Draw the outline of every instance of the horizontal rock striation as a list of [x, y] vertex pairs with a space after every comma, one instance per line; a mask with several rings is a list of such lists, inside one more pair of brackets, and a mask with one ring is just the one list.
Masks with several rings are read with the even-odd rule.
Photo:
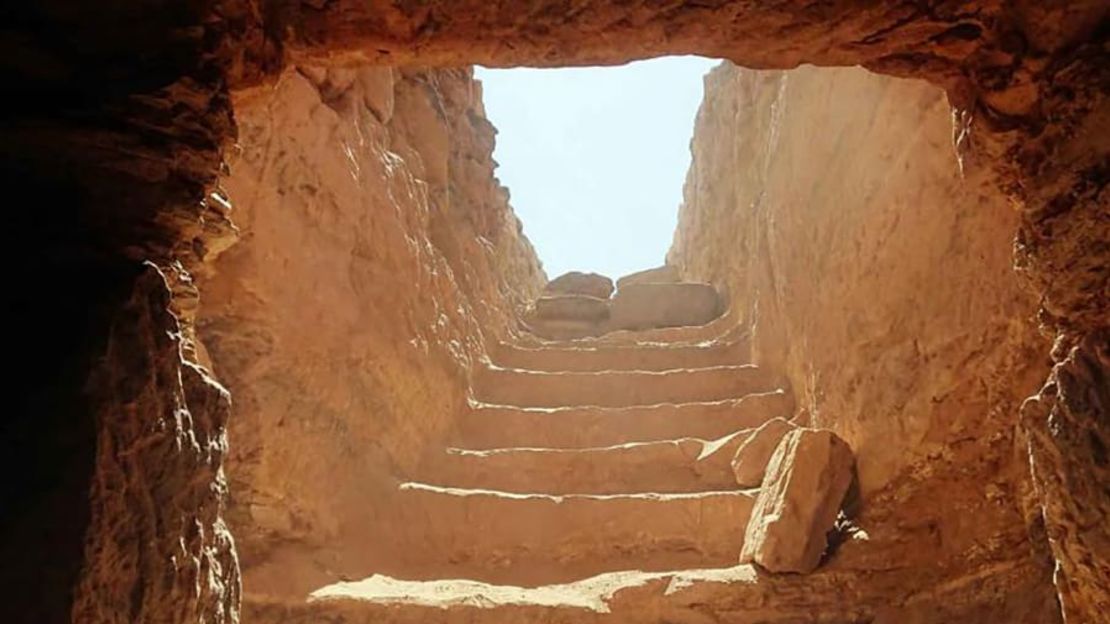
[[612, 280], [605, 276], [594, 273], [585, 273], [572, 271], [553, 279], [546, 284], [544, 292], [550, 294], [584, 295], [607, 300], [614, 290]]

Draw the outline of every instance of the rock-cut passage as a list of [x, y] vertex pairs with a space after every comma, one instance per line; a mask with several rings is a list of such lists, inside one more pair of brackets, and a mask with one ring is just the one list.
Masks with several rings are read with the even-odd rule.
[[[729, 463], [748, 432], [768, 421], [792, 416], [795, 402], [773, 374], [746, 363], [747, 341], [733, 330], [735, 320], [723, 313], [704, 323], [680, 325], [684, 313], [696, 321], [704, 320], [704, 301], [665, 301], [687, 289], [709, 291], [711, 287], [671, 281], [621, 286], [635, 290], [635, 307], [620, 314], [643, 319], [662, 309], [667, 315], [635, 330], [604, 331], [593, 337], [551, 340], [527, 333], [493, 347], [491, 361], [473, 375], [473, 404], [459, 424], [456, 442], [425, 467], [422, 480], [399, 483], [397, 522], [408, 528], [393, 546], [394, 556], [369, 578], [318, 588], [303, 606], [255, 601], [247, 607], [263, 621], [422, 622], [445, 621], [504, 622], [581, 622], [616, 614], [624, 621], [658, 621], [661, 613], [684, 610], [710, 592], [724, 597], [756, 584], [756, 568], [736, 564], [759, 489], [739, 489]], [[593, 287], [597, 295], [549, 294], [542, 297], [591, 297], [608, 306], [608, 289]], [[624, 305], [619, 291], [612, 300], [614, 308]]]

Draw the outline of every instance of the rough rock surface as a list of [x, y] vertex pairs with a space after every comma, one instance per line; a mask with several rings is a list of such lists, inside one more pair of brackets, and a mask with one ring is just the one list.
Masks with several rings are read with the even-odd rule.
[[671, 283], [681, 281], [681, 277], [677, 268], [673, 266], [666, 265], [633, 273], [622, 277], [617, 280], [617, 289], [634, 284], [641, 283]]
[[765, 479], [745, 531], [744, 545], [740, 558], [741, 563], [755, 562], [767, 571], [808, 573], [816, 569], [827, 546], [827, 534], [831, 531], [852, 480], [854, 460], [850, 446], [828, 430], [798, 429], [786, 434], [770, 459]]
[[[511, 11], [477, 0], [382, 6], [351, 0], [341, 0], [310, 9], [304, 5], [270, 14], [269, 33], [279, 33], [283, 44], [303, 55], [329, 55], [337, 61], [372, 60], [384, 63], [481, 63], [486, 65], [619, 63], [635, 58], [671, 53], [702, 54], [757, 68], [791, 68], [803, 63], [862, 66], [880, 73], [925, 79], [946, 89], [960, 125], [954, 135], [964, 156], [987, 159], [999, 178], [993, 182], [1029, 205], [1019, 231], [1018, 266], [1044, 299], [1045, 310], [1060, 324], [1086, 332], [1105, 325], [1110, 269], [1098, 242], [1110, 236], [1101, 189], [1108, 151], [1106, 85], [1110, 80], [1105, 43], [1106, 5], [1099, 1], [1031, 3], [944, 3], [934, 7], [888, 2], [815, 7], [794, 1], [769, 5], [732, 1], [701, 5], [673, 5], [642, 1], [598, 2], [569, 12], [558, 2]], [[1052, 273], [1064, 265], [1075, 269], [1066, 281]]]
[[605, 276], [594, 273], [585, 273], [573, 271], [559, 276], [548, 282], [544, 289], [545, 293], [555, 293], [583, 295], [604, 299], [608, 299], [614, 290], [612, 280]]
[[[100, 440], [90, 498], [94, 503], [86, 544], [85, 568], [73, 598], [73, 622], [199, 621], [227, 624], [237, 622], [240, 591], [239, 565], [233, 541], [223, 517], [227, 485], [222, 466], [228, 446], [225, 427], [230, 409], [230, 396], [204, 368], [185, 358], [178, 321], [169, 311], [170, 291], [164, 273], [149, 265], [136, 283], [136, 289], [112, 327], [104, 360], [92, 382], [99, 407], [97, 419]], [[149, 513], [136, 519], [135, 505], [142, 505]]]
[[786, 420], [781, 418], [776, 418], [765, 423], [749, 435], [744, 442], [739, 445], [732, 459], [731, 466], [737, 484], [743, 487], [758, 487], [763, 481], [769, 462], [784, 436], [796, 427]]
[[[922, 83], [878, 77], [858, 69], [813, 69], [758, 73], [725, 65], [710, 73], [692, 144], [693, 158], [669, 260], [689, 277], [721, 285], [751, 336], [755, 362], [785, 370], [803, 413], [798, 424], [833, 429], [856, 453], [865, 523], [873, 512], [903, 526], [917, 526], [923, 540], [894, 556], [945, 567], [967, 558], [960, 540], [925, 538], [983, 531], [1020, 537], [1021, 546], [997, 553], [1000, 564], [1029, 556], [1043, 557], [1040, 508], [1034, 504], [1024, 443], [1015, 438], [1014, 425], [1021, 402], [1037, 389], [1048, 369], [1048, 342], [1036, 331], [1036, 304], [1012, 270], [1012, 234], [1023, 216], [991, 188], [986, 171], [969, 161], [962, 177], [953, 147], [950, 109], [941, 91]], [[897, 521], [873, 506], [892, 497], [901, 501]], [[974, 499], [1007, 502], [954, 512]], [[972, 513], [979, 524], [972, 532], [959, 513]]]
[[593, 322], [599, 323], [608, 320], [610, 313], [609, 300], [587, 295], [565, 295], [563, 296], [542, 296], [534, 303], [534, 314], [537, 319], [544, 320], [567, 320]]
[[611, 306], [609, 328], [613, 330], [639, 329], [703, 325], [722, 315], [723, 309], [721, 299], [716, 289], [712, 285], [695, 283], [642, 283], [629, 285], [620, 289], [613, 298]]
[[710, 74], [693, 141], [693, 157], [670, 259], [693, 278], [724, 285], [752, 335], [755, 361], [785, 368], [813, 427], [834, 429], [857, 453], [863, 490], [872, 492], [922, 456], [941, 451], [951, 440], [1010, 426], [1022, 400], [1035, 390], [1048, 367], [1039, 353], [1048, 347], [1032, 321], [1036, 305], [1013, 273], [1011, 235], [1020, 218], [1009, 203], [985, 188], [981, 170], [969, 170], [962, 178], [952, 148], [950, 111], [942, 93], [924, 83], [886, 79], [856, 69], [755, 72], [724, 65]]
[[1053, 552], [1060, 563], [1055, 576], [1063, 604], [1075, 613], [1087, 610], [1105, 614], [1110, 612], [1110, 568], [1105, 565], [1110, 535], [1110, 499], [1104, 493], [1110, 481], [1110, 421], [1106, 417], [1110, 404], [1110, 332], [1093, 333], [1079, 344], [1066, 351], [1054, 368], [1045, 387], [1022, 406], [1022, 422], [1028, 439], [1032, 477], [1045, 510], [1046, 533]]
[[242, 152], [232, 159], [224, 187], [234, 204], [242, 241], [219, 257], [202, 283], [203, 297], [198, 326], [216, 371], [232, 393], [229, 522], [238, 540], [247, 593], [307, 591], [366, 559], [382, 546], [374, 529], [397, 474], [405, 474], [443, 436], [466, 403], [469, 370], [547, 280], [492, 174], [493, 127], [483, 118], [480, 91], [469, 70], [297, 69], [285, 73], [276, 86], [241, 95], [238, 105]]

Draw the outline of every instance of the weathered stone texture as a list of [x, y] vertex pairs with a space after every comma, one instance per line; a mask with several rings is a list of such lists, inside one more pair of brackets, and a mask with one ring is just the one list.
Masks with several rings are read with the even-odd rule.
[[671, 283], [681, 281], [681, 277], [677, 268], [673, 266], [666, 265], [636, 272], [622, 277], [617, 280], [617, 287], [619, 288], [639, 283]]
[[534, 303], [534, 316], [540, 320], [562, 320], [592, 322], [598, 323], [608, 320], [611, 311], [608, 300], [591, 296], [579, 295], [563, 295], [561, 296], [542, 296]]
[[[15, 271], [16, 327], [42, 341], [10, 356], [25, 368], [14, 384], [23, 391], [11, 424], [5, 454], [29, 484], [57, 486], [45, 500], [31, 500], [7, 538], [48, 556], [54, 611], [69, 613], [68, 571], [87, 564], [92, 585], [111, 601], [135, 587], [133, 578], [55, 547], [55, 537], [69, 543], [94, 509], [98, 531], [88, 543], [112, 544], [122, 507], [102, 488], [86, 511], [75, 510], [101, 456], [99, 411], [79, 390], [108, 339], [106, 318], [130, 305], [116, 291], [129, 280], [103, 277], [121, 262], [155, 258], [179, 294], [174, 263], [190, 276], [229, 241], [228, 197], [214, 185], [235, 135], [231, 95], [258, 84], [273, 84], [288, 63], [521, 64], [615, 63], [665, 53], [703, 53], [761, 67], [858, 63], [878, 72], [926, 79], [947, 89], [959, 123], [954, 134], [969, 180], [954, 189], [952, 168], [899, 154], [949, 153], [948, 112], [937, 91], [902, 92], [850, 110], [880, 121], [890, 109], [930, 111], [917, 144], [875, 142], [868, 123], [839, 130], [826, 120], [807, 132], [813, 154], [882, 171], [882, 178], [854, 178], [860, 198], [817, 213], [822, 201], [794, 201], [794, 209], [767, 219], [768, 205], [783, 206], [784, 186], [754, 184], [757, 197], [723, 183], [721, 203], [757, 215], [752, 228], [730, 229], [728, 217], [705, 220], [733, 234], [739, 252], [766, 261], [745, 285], [723, 274], [744, 264], [711, 243], [697, 277], [711, 272], [758, 308], [757, 354], [783, 361], [813, 422], [834, 425], [860, 451], [865, 484], [888, 484], [873, 499], [888, 502], [873, 520], [897, 528], [898, 538], [872, 534], [900, 557], [936, 571], [932, 577], [899, 577], [898, 583], [930, 588], [907, 598], [904, 608], [946, 622], [1007, 613], [1006, 621], [1044, 622], [1043, 564], [1011, 557], [1028, 546], [1004, 500], [1020, 498], [1008, 427], [1047, 349], [1030, 337], [1025, 310], [1008, 282], [1010, 235], [1018, 230], [1015, 260], [1049, 329], [1059, 331], [1061, 367], [1023, 421], [1031, 431], [1043, 513], [1060, 567], [1061, 592], [1071, 620], [1096, 621], [1103, 613], [1105, 551], [1096, 531], [1071, 531], [1082, 511], [1107, 508], [1100, 448], [1108, 408], [1080, 399], [1100, 395], [1101, 349], [1110, 302], [1106, 187], [1110, 80], [1105, 2], [905, 3], [720, 3], [594, 2], [569, 11], [565, 2], [253, 2], [229, 0], [133, 5], [44, 0], [5, 9], [8, 50], [1, 71], [9, 110], [2, 125], [5, 187], [32, 193], [34, 210], [14, 210], [3, 246]], [[774, 584], [800, 620], [827, 596], [860, 598], [861, 604], [829, 616], [843, 621], [894, 618], [879, 599], [831, 578], [820, 587]], [[481, 236], [445, 255], [456, 280], [467, 280], [465, 266], [505, 223], [488, 212], [464, 210]], [[780, 145], [781, 122], [804, 107], [789, 84], [751, 92], [784, 96], [770, 104], [763, 147]], [[420, 110], [422, 86], [391, 102], [385, 89], [362, 101], [381, 124], [398, 110]], [[853, 258], [876, 272], [852, 276], [826, 243], [854, 230], [867, 242]], [[806, 264], [825, 259], [826, 296], [798, 297], [810, 286], [783, 249], [789, 242]], [[720, 146], [721, 169], [774, 172], [778, 159], [742, 161], [735, 144]], [[716, 610], [748, 613], [764, 604], [765, 594], [736, 593], [713, 603]], [[190, 375], [171, 360], [135, 364], [136, 380]], [[170, 454], [127, 483], [156, 483], [182, 456]], [[60, 508], [74, 524], [63, 531], [20, 532], [39, 525]], [[144, 584], [131, 603], [146, 609], [145, 590], [190, 593], [191, 576], [182, 573], [174, 590]], [[915, 285], [914, 309], [898, 310], [882, 294], [901, 296], [897, 284]], [[421, 142], [439, 145], [444, 135], [423, 107]], [[238, 334], [247, 360], [269, 345], [263, 334]], [[185, 353], [205, 361], [204, 345], [193, 346], [187, 311], [180, 320]], [[671, 618], [704, 618], [705, 596], [696, 595]], [[127, 526], [147, 527], [159, 510], [126, 508]], [[495, 318], [503, 300], [493, 286], [474, 305]], [[935, 188], [946, 190], [889, 201], [884, 189]], [[182, 388], [168, 381], [157, 392], [160, 406], [174, 405]], [[830, 362], [852, 343], [867, 367]], [[823, 201], [827, 184], [854, 179], [835, 168], [812, 191]], [[447, 250], [457, 213], [431, 238]], [[343, 79], [325, 74], [327, 91], [344, 103]], [[68, 277], [72, 301], [52, 292], [54, 275]], [[181, 527], [156, 524], [155, 551]], [[90, 310], [86, 326], [60, 310], [66, 304]], [[440, 161], [426, 163], [426, 180], [442, 182], [445, 169]], [[406, 387], [398, 401], [422, 405], [423, 390]], [[337, 420], [324, 418], [320, 428], [337, 438], [347, 435]], [[882, 271], [894, 250], [902, 251], [895, 280]], [[809, 314], [793, 328], [775, 326], [791, 312]], [[948, 514], [931, 513], [926, 504], [943, 493]], [[1022, 206], [1019, 213], [1004, 212], [999, 189]], [[986, 475], [989, 498], [964, 486]], [[871, 305], [839, 307], [828, 291]], [[34, 616], [41, 603], [13, 618], [39, 622], [58, 618]], [[967, 554], [934, 567], [934, 551]], [[415, 335], [440, 316], [408, 320]], [[394, 440], [424, 434], [397, 423]], [[335, 399], [328, 414], [364, 407]], [[884, 148], [883, 154], [860, 151], [856, 138]], [[180, 611], [151, 619], [189, 620], [195, 613]], [[907, 535], [926, 547], [898, 552]], [[905, 448], [880, 449], [877, 440], [905, 441]], [[819, 149], [831, 138], [842, 139], [843, 151]], [[845, 80], [826, 89], [870, 90]], [[905, 181], [905, 175], [931, 177], [928, 186]], [[881, 220], [860, 215], [885, 203]], [[305, 414], [310, 406], [292, 401], [288, 413]], [[862, 284], [857, 291], [841, 288], [847, 277]], [[235, 609], [234, 594], [225, 593], [225, 613]], [[410, 361], [395, 370], [428, 372]], [[920, 514], [883, 516], [905, 506]], [[187, 294], [171, 307], [188, 310]], [[50, 310], [22, 303], [46, 300]], [[527, 276], [527, 259], [513, 270]]]
[[751, 433], [737, 448], [731, 463], [732, 470], [738, 485], [742, 487], [758, 487], [763, 481], [770, 460], [784, 437], [796, 427], [783, 418], [777, 418], [767, 422]]
[[613, 330], [633, 330], [668, 327], [704, 325], [719, 317], [724, 310], [718, 291], [712, 285], [695, 283], [641, 283], [626, 285], [617, 292], [612, 301], [609, 328]]
[[1011, 426], [1016, 409], [1048, 370], [1040, 353], [1048, 347], [1033, 323], [1036, 305], [1011, 270], [1011, 239], [1020, 218], [1009, 202], [990, 189], [981, 169], [970, 169], [961, 177], [952, 147], [950, 109], [942, 93], [927, 84], [879, 77], [857, 69], [802, 69], [791, 72], [755, 72], [725, 65], [710, 73], [693, 143], [693, 158], [670, 259], [692, 278], [723, 285], [752, 335], [755, 362], [785, 369], [812, 426], [834, 429], [857, 453], [863, 490], [871, 492], [917, 460], [968, 434]]
[[[942, 93], [923, 83], [872, 76], [856, 69], [759, 73], [724, 65], [709, 76], [692, 147], [694, 154], [669, 262], [682, 268], [684, 276], [721, 285], [751, 336], [756, 363], [783, 368], [803, 410], [799, 424], [832, 429], [856, 452], [862, 494], [861, 521], [874, 541], [876, 522], [921, 527], [948, 536], [982, 531], [1015, 536], [1025, 543], [997, 557], [1027, 557], [1026, 522], [1012, 506], [988, 505], [973, 512], [970, 500], [983, 499], [984, 491], [1014, 492], [1012, 500], [1028, 485], [1023, 448], [1015, 446], [1014, 423], [1021, 402], [1036, 389], [1047, 370], [1047, 341], [1036, 330], [1035, 302], [1012, 271], [1012, 235], [1022, 218], [991, 186], [989, 171], [969, 161], [962, 176], [952, 146], [950, 109]], [[946, 539], [897, 547], [883, 556], [907, 561], [957, 562], [966, 558], [964, 539]], [[965, 496], [979, 525], [973, 532], [954, 510]], [[874, 505], [895, 496], [899, 502], [889, 512]], [[934, 495], [949, 501], [944, 508], [935, 505]], [[834, 556], [830, 565], [853, 565]]]
[[744, 543], [740, 558], [741, 563], [755, 562], [768, 571], [806, 573], [815, 570], [827, 548], [827, 535], [832, 529], [853, 477], [854, 458], [848, 444], [828, 430], [798, 429], [785, 434], [768, 463], [766, 476], [745, 531]]
[[1106, 565], [1110, 543], [1110, 493], [1106, 492], [1110, 479], [1110, 418], [1110, 331], [1092, 334], [1066, 352], [1054, 368], [1045, 387], [1022, 406], [1022, 425], [1027, 434], [1033, 479], [1042, 503], [1048, 541], [1059, 564], [1055, 577], [1065, 615], [1072, 621], [1083, 621], [1092, 613], [1110, 614], [1110, 568]]
[[230, 409], [230, 395], [202, 367], [184, 358], [177, 319], [169, 312], [170, 292], [162, 272], [151, 266], [137, 279], [132, 297], [120, 310], [111, 330], [106, 354], [90, 382], [98, 428], [96, 467], [90, 495], [92, 515], [87, 533], [84, 569], [73, 599], [72, 617], [74, 622], [200, 621], [220, 624], [237, 622], [240, 585], [238, 562], [232, 539], [222, 516], [227, 488], [222, 465], [227, 449], [226, 423]]
[[484, 354], [485, 343], [507, 334], [511, 317], [538, 294], [546, 280], [492, 172], [493, 128], [482, 114], [480, 91], [469, 70], [327, 69], [308, 67], [287, 71], [276, 86], [242, 94], [238, 103], [241, 151], [230, 160], [230, 174], [222, 183], [234, 206], [242, 241], [221, 255], [201, 283], [200, 335], [222, 380], [236, 397], [231, 422], [229, 522], [238, 537], [248, 592], [302, 594], [337, 574], [361, 574], [388, 540], [376, 539], [395, 476], [408, 473], [447, 431], [467, 403], [468, 374]]
[[544, 289], [545, 293], [560, 294], [585, 295], [603, 299], [607, 299], [612, 294], [614, 287], [611, 279], [605, 276], [594, 273], [585, 273], [572, 271], [555, 278], [548, 282]]

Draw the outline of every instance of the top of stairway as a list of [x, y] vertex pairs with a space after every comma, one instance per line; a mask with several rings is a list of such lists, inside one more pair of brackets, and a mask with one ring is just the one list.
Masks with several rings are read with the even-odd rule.
[[729, 309], [710, 322], [702, 325], [696, 325], [634, 330], [619, 330], [592, 337], [557, 339], [546, 339], [531, 333], [522, 333], [512, 342], [513, 346], [536, 348], [551, 347], [574, 348], [595, 348], [621, 346], [638, 347], [691, 346], [701, 344], [735, 340], [739, 335], [738, 323], [733, 310]]
[[696, 281], [684, 281], [678, 267], [664, 266], [622, 277], [614, 294], [611, 279], [601, 275], [573, 272], [557, 277], [548, 283], [540, 297], [524, 311], [520, 319], [521, 327], [537, 342], [575, 343], [580, 340], [599, 341], [604, 343], [697, 341], [716, 338], [721, 333], [713, 326], [715, 321], [726, 315], [727, 303], [715, 285]]
[[718, 340], [687, 343], [632, 342], [628, 343], [555, 344], [529, 345], [514, 343], [497, 343], [490, 348], [490, 360], [499, 367], [551, 372], [594, 372], [608, 370], [634, 370], [657, 371], [684, 368], [697, 368], [746, 363], [750, 355], [750, 343], [738, 330]]
[[613, 407], [653, 405], [664, 403], [676, 404], [737, 399], [749, 394], [770, 391], [781, 387], [782, 381], [779, 376], [756, 365], [726, 365], [686, 369], [671, 369], [656, 371], [630, 370], [610, 370], [586, 372], [551, 372], [491, 367], [477, 368], [472, 375], [473, 399], [485, 405], [531, 407], [590, 406]]

